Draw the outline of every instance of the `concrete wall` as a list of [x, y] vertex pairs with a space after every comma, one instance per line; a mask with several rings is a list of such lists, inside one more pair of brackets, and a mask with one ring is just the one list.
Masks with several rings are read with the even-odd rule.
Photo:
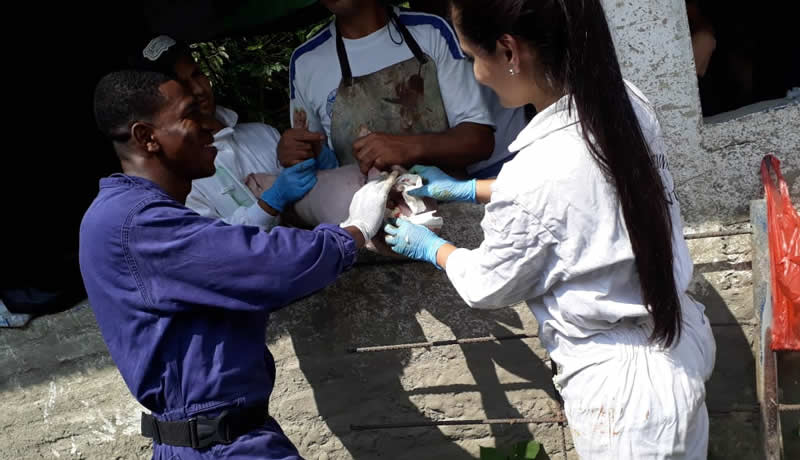
[[[487, 312], [467, 309], [443, 274], [425, 264], [385, 265], [364, 258], [363, 263], [331, 287], [274, 315], [268, 334], [278, 368], [278, 380], [271, 407], [288, 434], [308, 458], [333, 459], [474, 459], [481, 446], [508, 445], [514, 441], [533, 438], [542, 442], [550, 459], [576, 458], [567, 430], [555, 423], [356, 431], [351, 425], [409, 423], [448, 419], [557, 418], [561, 412], [551, 384], [548, 355], [537, 339], [361, 354], [347, 353], [350, 347], [383, 345], [537, 332], [536, 322], [525, 306]], [[720, 352], [715, 371], [708, 385], [708, 404], [711, 415], [711, 458], [760, 458], [753, 358], [755, 319], [753, 312], [750, 239], [747, 235], [691, 241], [690, 248], [697, 267], [690, 291], [707, 308]], [[478, 244], [480, 237], [472, 223], [480, 217], [480, 207], [450, 204], [442, 209], [449, 227], [445, 236], [468, 248]]]
[[[275, 314], [268, 328], [269, 346], [276, 359], [278, 374], [270, 409], [306, 459], [353, 459], [464, 460], [476, 457], [481, 447], [535, 438], [543, 443], [548, 459], [575, 459], [568, 430], [554, 423], [356, 431], [350, 425], [421, 422], [445, 419], [558, 418], [559, 406], [552, 388], [546, 353], [536, 339], [362, 354], [347, 353], [352, 346], [369, 346], [536, 332], [536, 322], [524, 306], [482, 313], [466, 308], [440, 272], [424, 264], [382, 264], [364, 257], [363, 262], [334, 285]], [[146, 439], [138, 436], [140, 406], [133, 400], [109, 356], [87, 304], [67, 312], [34, 320], [25, 330], [0, 330], [0, 459], [149, 459], [152, 453]], [[715, 371], [708, 385], [708, 405], [711, 412], [710, 458], [760, 459], [753, 359], [754, 323], [749, 236], [693, 240], [690, 247], [697, 266], [690, 292], [707, 306], [719, 349]], [[449, 222], [458, 222], [447, 236], [466, 246], [475, 245], [479, 236], [470, 222], [479, 216], [474, 205], [444, 208]]]
[[[277, 361], [278, 377], [270, 409], [307, 459], [463, 459], [476, 457], [480, 446], [503, 445], [533, 437], [544, 443], [547, 458], [576, 458], [567, 430], [555, 423], [356, 431], [350, 425], [414, 422], [447, 419], [509, 418], [558, 418], [559, 406], [551, 386], [547, 356], [537, 339], [362, 354], [347, 353], [350, 347], [537, 332], [536, 322], [524, 306], [484, 313], [467, 309], [441, 273], [424, 264], [387, 264], [368, 258], [333, 286], [274, 315], [268, 330], [269, 345]], [[712, 125], [703, 125], [683, 0], [630, 0], [605, 2], [626, 77], [642, 89], [658, 109], [671, 151], [670, 159], [686, 219], [692, 228], [703, 229], [746, 219], [749, 199], [762, 197], [757, 170], [763, 153], [774, 152], [782, 159], [795, 196], [800, 194], [800, 109], [797, 105]], [[147, 442], [137, 435], [139, 408], [127, 391], [106, 352], [89, 310], [84, 308], [35, 321], [26, 331], [0, 331], [0, 429], [3, 433], [0, 458], [151, 458]], [[696, 266], [691, 292], [707, 306], [719, 349], [716, 369], [707, 389], [711, 414], [710, 458], [760, 459], [753, 361], [754, 324], [749, 237], [738, 236], [692, 241], [691, 248]], [[463, 246], [474, 247], [480, 241], [477, 225], [482, 213], [480, 206], [445, 206], [446, 236]]]
[[[278, 314], [269, 332], [280, 371], [273, 406], [286, 430], [310, 458], [470, 458], [483, 445], [504, 444], [531, 436], [542, 441], [551, 458], [574, 457], [567, 431], [563, 444], [561, 426], [546, 423], [521, 426], [482, 426], [355, 431], [349, 425], [471, 418], [553, 417], [559, 414], [549, 379], [546, 354], [536, 339], [511, 343], [456, 346], [362, 355], [346, 354], [346, 348], [353, 345], [379, 345], [537, 331], [535, 321], [524, 307], [493, 312], [467, 310], [442, 275], [428, 266], [365, 266], [356, 269], [333, 287]], [[762, 155], [774, 151], [784, 162], [784, 171], [796, 196], [800, 190], [800, 107], [796, 105], [714, 124], [704, 124], [701, 113], [684, 1], [605, 1], [625, 75], [647, 94], [658, 110], [670, 150], [670, 160], [689, 230], [739, 228], [733, 223], [747, 220], [749, 201], [763, 195], [758, 172]], [[709, 389], [708, 405], [712, 413], [711, 456], [719, 458], [759, 458], [753, 351], [754, 326], [749, 236], [692, 241], [692, 253], [697, 265], [691, 292], [707, 306], [721, 353]], [[467, 248], [481, 240], [474, 227], [482, 212], [473, 207], [446, 207], [446, 234]]]
[[670, 151], [670, 167], [677, 185], [685, 219], [689, 224], [728, 223], [748, 218], [750, 200], [764, 197], [759, 174], [760, 161], [765, 153], [775, 153], [783, 162], [783, 169], [796, 201], [800, 193], [800, 103], [709, 125], [703, 122], [684, 0], [605, 0], [604, 4], [609, 17], [624, 75], [638, 86], [657, 108]]

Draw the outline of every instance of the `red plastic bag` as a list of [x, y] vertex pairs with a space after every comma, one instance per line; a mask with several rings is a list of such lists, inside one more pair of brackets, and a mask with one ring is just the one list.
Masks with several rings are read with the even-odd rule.
[[[773, 310], [772, 339], [771, 350], [800, 350], [800, 215], [792, 205], [787, 185], [780, 171], [780, 161], [772, 155], [766, 155], [762, 161], [761, 174], [765, 189], [767, 212], [767, 223], [769, 244]], [[774, 171], [777, 181], [777, 186], [772, 179], [769, 169]]]

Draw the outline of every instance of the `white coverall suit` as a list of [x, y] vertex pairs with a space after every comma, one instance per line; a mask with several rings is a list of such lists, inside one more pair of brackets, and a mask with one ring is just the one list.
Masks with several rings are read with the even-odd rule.
[[465, 302], [475, 308], [498, 308], [525, 300], [539, 323], [541, 340], [557, 365], [556, 387], [560, 390], [577, 452], [582, 459], [706, 459], [708, 440], [708, 417], [705, 402], [705, 381], [710, 377], [715, 359], [715, 343], [704, 307], [686, 293], [694, 268], [683, 236], [679, 205], [665, 157], [665, 147], [656, 116], [643, 95], [629, 83], [629, 96], [666, 187], [673, 228], [674, 273], [682, 310], [682, 336], [669, 350], [648, 341], [653, 323], [644, 305], [633, 254], [620, 203], [614, 190], [597, 165], [580, 133], [577, 110], [568, 111], [567, 96], [539, 113], [509, 147], [519, 154], [504, 166], [497, 179], [482, 222], [485, 238], [479, 249], [457, 249], [448, 259], [446, 273]]

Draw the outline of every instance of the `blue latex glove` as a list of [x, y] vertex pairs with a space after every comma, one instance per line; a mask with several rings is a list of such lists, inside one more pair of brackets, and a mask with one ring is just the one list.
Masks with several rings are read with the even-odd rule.
[[411, 196], [430, 197], [440, 201], [453, 201], [476, 202], [476, 180], [474, 179], [463, 181], [455, 179], [445, 173], [439, 168], [430, 166], [414, 165], [408, 173], [420, 175], [423, 179], [425, 186], [408, 192]]
[[283, 212], [286, 205], [290, 205], [301, 199], [313, 188], [317, 181], [316, 173], [317, 169], [316, 159], [310, 159], [282, 171], [273, 184], [271, 188], [262, 193], [261, 199], [271, 207], [279, 212]]
[[323, 143], [321, 152], [317, 157], [317, 161], [318, 169], [323, 170], [333, 169], [339, 167], [339, 163], [337, 158], [335, 154], [332, 149], [330, 149], [326, 143]]
[[385, 240], [390, 246], [393, 251], [410, 258], [429, 262], [435, 265], [439, 270], [443, 269], [438, 264], [436, 260], [436, 256], [439, 249], [448, 242], [438, 236], [426, 227], [414, 224], [404, 219], [392, 219], [383, 227], [386, 234]]

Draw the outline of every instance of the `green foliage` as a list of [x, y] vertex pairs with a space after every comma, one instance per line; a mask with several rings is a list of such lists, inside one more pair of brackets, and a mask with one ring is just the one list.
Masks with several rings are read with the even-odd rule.
[[[289, 127], [289, 63], [292, 52], [328, 24], [332, 18], [328, 18], [318, 23], [309, 24], [291, 32], [279, 32], [263, 35], [234, 38], [225, 38], [208, 42], [196, 43], [192, 45], [193, 54], [203, 72], [208, 75], [212, 83], [218, 104], [231, 108], [238, 112], [241, 121], [257, 121], [267, 123], [282, 131]], [[408, 6], [408, 2], [392, 2], [404, 6]]]
[[537, 457], [541, 448], [541, 444], [532, 440], [525, 442], [519, 442], [513, 447], [512, 451], [507, 453], [497, 448], [483, 447], [480, 448], [480, 460], [532, 460]]
[[236, 38], [226, 38], [208, 42], [196, 43], [192, 45], [193, 54], [201, 69], [209, 76], [215, 92], [217, 103], [232, 108], [238, 112], [242, 121], [257, 121], [266, 123], [276, 127], [281, 131], [289, 126], [289, 62], [293, 50], [312, 36], [328, 23], [327, 20], [317, 24], [312, 24], [293, 32], [285, 32], [256, 36]]

